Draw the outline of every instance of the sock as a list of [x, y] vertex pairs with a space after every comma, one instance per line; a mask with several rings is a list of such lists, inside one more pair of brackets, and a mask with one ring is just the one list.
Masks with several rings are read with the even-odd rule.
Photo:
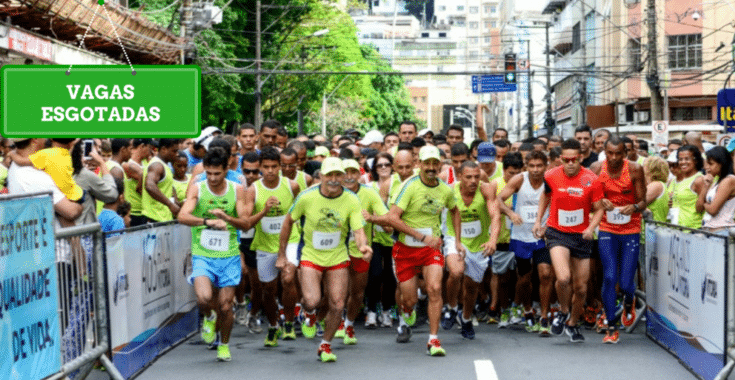
[[418, 299], [421, 300], [425, 300], [427, 297], [427, 295], [422, 293], [421, 289], [416, 290], [418, 291]]
[[408, 325], [405, 321], [405, 320], [402, 313], [398, 318], [399, 320], [399, 327], [408, 326]]
[[322, 344], [326, 344], [331, 346], [331, 342], [325, 341], [327, 340], [322, 339], [320, 346]]
[[276, 330], [279, 326], [277, 322], [275, 325], [269, 324], [269, 328], [276, 328]]
[[472, 320], [471, 317], [468, 319], [464, 319], [466, 318], [462, 315], [461, 319], [463, 323], [467, 323], [471, 321]]
[[408, 309], [404, 307], [402, 307], [402, 313], [407, 316], [411, 316], [410, 315], [413, 311], [413, 309]]
[[310, 327], [315, 325], [314, 324], [316, 323], [316, 312], [315, 310], [311, 311], [312, 312], [305, 311], [305, 316], [307, 321], [307, 325]]
[[450, 310], [451, 309], [456, 312], [458, 311], [458, 305], [453, 307], [450, 306]]
[[206, 318], [211, 321], [213, 320], [216, 320], [217, 315], [215, 311], [213, 310], [212, 310], [209, 317]]
[[351, 321], [347, 319], [346, 318], [344, 322], [345, 324], [345, 328], [352, 326], [353, 326], [354, 322], [355, 321]]
[[431, 335], [430, 333], [429, 338], [429, 342], [434, 339], [438, 339], [438, 335]]

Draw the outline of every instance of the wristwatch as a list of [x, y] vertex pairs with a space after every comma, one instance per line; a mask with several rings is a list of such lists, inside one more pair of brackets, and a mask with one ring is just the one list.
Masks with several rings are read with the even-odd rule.
[[206, 228], [210, 227], [205, 223], [210, 219], [206, 218], [203, 218], [203, 226], [208, 227]]
[[634, 208], [636, 212], [640, 211], [640, 208], [637, 203], [635, 205], [634, 203]]

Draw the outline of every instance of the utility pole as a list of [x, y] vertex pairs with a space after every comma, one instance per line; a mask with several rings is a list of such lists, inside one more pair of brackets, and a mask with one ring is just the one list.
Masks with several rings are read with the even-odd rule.
[[[192, 0], [184, 0], [181, 9], [182, 13], [180, 19], [180, 36], [186, 39], [191, 35], [192, 27], [192, 20], [193, 16], [192, 7]], [[181, 64], [184, 65], [186, 64], [186, 56], [188, 47], [188, 43], [186, 43], [187, 48], [181, 50]]]
[[527, 75], [528, 79], [527, 88], [527, 94], [528, 98], [527, 105], [527, 118], [528, 138], [533, 137], [533, 125], [534, 127], [533, 118], [533, 107], [534, 107], [532, 95], [532, 75], [530, 63], [531, 58], [530, 53], [531, 43], [530, 39], [526, 40], [527, 44], [527, 64], [528, 70]]
[[[586, 47], [587, 43], [586, 39], [587, 29], [587, 18], [585, 2], [581, 1], [580, 3], [582, 8], [582, 19], [580, 37], [580, 41], [582, 49], [582, 71], [586, 73], [587, 63], [586, 57], [587, 51]], [[580, 125], [587, 125], [587, 115], [586, 111], [587, 103], [586, 78], [582, 77], [578, 76], [578, 85], [580, 89], [581, 103], [581, 118]]]
[[546, 78], [547, 94], [546, 101], [547, 105], [545, 125], [549, 136], [554, 134], [555, 121], [553, 120], [552, 113], [551, 85], [550, 63], [550, 40], [549, 36], [550, 22], [546, 22], [545, 25], [546, 49]]
[[658, 59], [656, 25], [656, 19], [655, 0], [648, 0], [648, 44], [649, 68], [647, 78], [647, 82], [651, 95], [651, 120], [662, 120], [662, 108], [663, 100], [660, 90], [658, 70]]
[[259, 132], [262, 122], [262, 93], [261, 50], [261, 12], [262, 0], [257, 0], [256, 2], [256, 44], [255, 61], [256, 71], [255, 78], [256, 82], [255, 97], [255, 108], [254, 125]]

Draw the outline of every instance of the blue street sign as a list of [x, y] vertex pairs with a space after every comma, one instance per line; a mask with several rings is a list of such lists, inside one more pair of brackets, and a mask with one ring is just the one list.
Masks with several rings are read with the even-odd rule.
[[472, 89], [473, 93], [509, 92], [513, 92], [517, 90], [517, 84], [506, 84], [502, 73], [497, 75], [472, 76]]
[[727, 133], [735, 132], [735, 108], [735, 89], [723, 89], [718, 92], [717, 101], [717, 119], [719, 124], [725, 126]]

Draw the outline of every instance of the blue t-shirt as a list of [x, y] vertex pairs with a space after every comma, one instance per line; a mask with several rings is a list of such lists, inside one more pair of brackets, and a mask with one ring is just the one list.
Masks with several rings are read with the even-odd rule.
[[[242, 154], [238, 153], [237, 156], [238, 166], [236, 170], [239, 174], [243, 174], [242, 171], [242, 166], [244, 157]], [[256, 149], [255, 152], [255, 153], [259, 155], [260, 154], [260, 150]]]
[[188, 161], [187, 168], [187, 173], [191, 173], [193, 169], [198, 163], [202, 162], [202, 160], [203, 159], [194, 157], [190, 152], [188, 148], [183, 151], [187, 157]]
[[[102, 232], [107, 232], [121, 230], [125, 228], [125, 226], [123, 218], [113, 211], [108, 209], [103, 209], [101, 213], [99, 214], [98, 219]], [[120, 235], [119, 234], [113, 234], [107, 236], [110, 237]]]

